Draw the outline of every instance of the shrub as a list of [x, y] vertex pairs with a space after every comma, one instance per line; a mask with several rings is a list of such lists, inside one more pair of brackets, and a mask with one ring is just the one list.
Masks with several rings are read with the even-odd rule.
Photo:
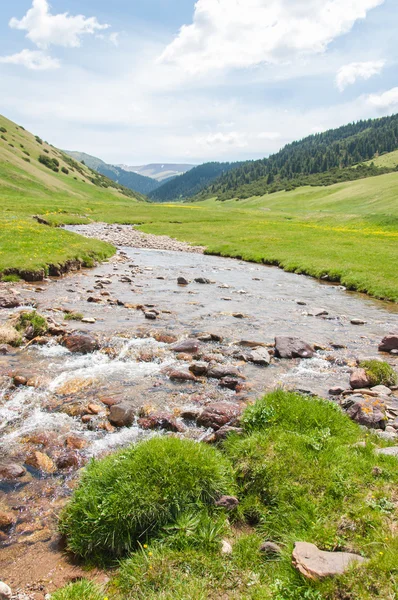
[[5, 133], [7, 133], [7, 129], [3, 127], [0, 127], [0, 132]]
[[30, 159], [31, 158], [23, 157], [22, 157], [24, 161], [30, 163], [31, 162]]
[[8, 274], [10, 275], [4, 275], [1, 277], [1, 281], [3, 282], [7, 282], [14, 283], [18, 282], [22, 279], [17, 275], [13, 274]]
[[41, 146], [43, 143], [42, 139], [38, 136], [35, 136], [35, 139]]
[[69, 174], [69, 170], [65, 167], [62, 167], [61, 170], [64, 174], [68, 175]]
[[51, 600], [103, 600], [104, 596], [98, 588], [98, 587], [91, 582], [86, 580], [82, 580], [77, 582], [69, 584], [67, 586], [51, 595]]
[[384, 385], [388, 387], [396, 385], [398, 382], [398, 375], [390, 365], [386, 362], [375, 360], [368, 360], [360, 362], [360, 367], [365, 370], [370, 381], [371, 386]]
[[48, 150], [44, 148], [43, 147], [43, 151], [47, 154], [49, 154], [49, 150]]
[[58, 160], [54, 158], [50, 158], [49, 156], [41, 155], [40, 155], [38, 161], [42, 164], [55, 172], [59, 172], [59, 162]]
[[139, 542], [157, 533], [166, 525], [173, 522], [183, 512], [199, 512], [214, 504], [214, 499], [233, 490], [233, 476], [229, 463], [218, 450], [189, 440], [167, 437], [158, 437], [141, 443], [99, 461], [93, 460], [86, 469], [72, 499], [61, 515], [60, 530], [67, 538], [68, 548], [77, 555], [97, 559], [123, 556], [137, 546]]
[[7, 141], [7, 138], [3, 135], [0, 136], [2, 140]]
[[30, 156], [30, 153], [26, 150], [25, 149], [22, 151], [25, 155]]
[[18, 318], [16, 329], [19, 331], [24, 331], [28, 328], [32, 327], [33, 329], [32, 333], [34, 338], [38, 336], [43, 335], [47, 332], [48, 328], [48, 324], [45, 318], [40, 315], [35, 311], [28, 313], [21, 313]]
[[71, 313], [65, 314], [64, 319], [66, 320], [77, 321], [81, 321], [84, 317], [84, 315], [80, 313], [76, 313], [72, 312]]

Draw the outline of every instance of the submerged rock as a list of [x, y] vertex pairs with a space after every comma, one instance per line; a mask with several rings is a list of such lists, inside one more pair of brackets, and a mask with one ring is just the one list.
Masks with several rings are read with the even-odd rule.
[[146, 430], [154, 430], [158, 429], [178, 433], [182, 433], [186, 429], [180, 424], [179, 424], [174, 416], [166, 413], [155, 413], [143, 418], [138, 419], [138, 425], [142, 428]]
[[266, 348], [260, 348], [251, 351], [247, 354], [247, 358], [248, 362], [251, 362], [259, 366], [268, 366], [271, 360], [271, 356]]
[[228, 377], [232, 377], [236, 378], [245, 379], [245, 378], [236, 367], [229, 365], [214, 365], [209, 368], [207, 375], [210, 378], [218, 379], [222, 379]]
[[314, 354], [313, 348], [307, 343], [303, 341], [299, 338], [283, 336], [279, 336], [275, 338], [275, 352], [277, 357], [286, 359], [299, 358], [312, 358]]
[[303, 542], [296, 542], [293, 552], [292, 559], [293, 566], [302, 574], [307, 578], [315, 580], [320, 578], [331, 577], [344, 574], [349, 567], [354, 563], [361, 564], [366, 560], [359, 555], [345, 552], [327, 552], [319, 550], [314, 544]]
[[132, 425], [135, 419], [135, 412], [134, 408], [131, 404], [126, 402], [121, 403], [112, 405], [110, 409], [109, 420], [111, 424], [117, 427], [127, 427]]
[[99, 349], [99, 343], [94, 337], [87, 334], [70, 334], [62, 340], [62, 344], [72, 353], [79, 353], [86, 354], [91, 353]]
[[242, 409], [239, 405], [225, 402], [219, 402], [207, 406], [199, 416], [197, 422], [201, 426], [218, 430], [225, 425], [235, 425], [238, 423], [242, 410]]
[[184, 353], [193, 354], [197, 353], [200, 347], [200, 345], [197, 339], [188, 339], [182, 341], [175, 344], [171, 347], [171, 350], [177, 353]]
[[168, 372], [168, 375], [171, 381], [192, 381], [194, 382], [197, 381], [197, 380], [193, 373], [189, 371], [183, 370], [173, 369]]
[[378, 348], [380, 352], [390, 352], [394, 350], [398, 350], [398, 333], [394, 334], [390, 334], [384, 337]]
[[26, 469], [20, 465], [16, 463], [0, 463], [0, 479], [9, 480], [13, 480], [24, 476], [26, 472]]

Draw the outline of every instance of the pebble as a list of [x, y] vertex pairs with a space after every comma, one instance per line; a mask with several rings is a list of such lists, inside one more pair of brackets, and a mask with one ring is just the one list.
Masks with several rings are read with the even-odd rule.
[[3, 582], [0, 581], [0, 600], [11, 600], [12, 596], [12, 592], [10, 587]]

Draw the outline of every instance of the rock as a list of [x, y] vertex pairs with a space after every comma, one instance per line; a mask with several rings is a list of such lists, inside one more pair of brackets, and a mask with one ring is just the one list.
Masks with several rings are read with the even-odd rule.
[[197, 420], [198, 425], [208, 428], [218, 430], [225, 425], [235, 425], [238, 423], [242, 410], [240, 406], [236, 404], [232, 404], [224, 402], [219, 402], [207, 406], [199, 416]]
[[247, 358], [248, 362], [251, 362], [259, 366], [268, 366], [271, 360], [271, 356], [266, 348], [259, 348], [252, 351], [247, 354]]
[[189, 285], [189, 282], [186, 278], [182, 277], [178, 277], [177, 281], [178, 285], [185, 286]]
[[24, 476], [26, 472], [26, 469], [20, 465], [15, 463], [0, 463], [0, 480], [13, 480]]
[[358, 318], [354, 318], [349, 322], [353, 325], [365, 325], [366, 323], [366, 321], [364, 321]]
[[207, 377], [217, 379], [222, 379], [226, 377], [234, 377], [244, 379], [244, 377], [237, 368], [230, 365], [212, 365], [208, 370]]
[[96, 297], [91, 297], [87, 298], [87, 300], [88, 303], [93, 303], [100, 304], [102, 302], [102, 298]]
[[177, 353], [183, 353], [194, 354], [198, 352], [200, 345], [197, 339], [186, 339], [171, 346], [171, 350]]
[[294, 548], [292, 558], [293, 566], [302, 574], [307, 578], [315, 580], [321, 578], [337, 576], [344, 574], [349, 567], [354, 563], [361, 564], [366, 560], [362, 557], [355, 554], [344, 552], [327, 552], [319, 550], [314, 544], [303, 542], [296, 542]]
[[45, 473], [50, 474], [54, 473], [57, 470], [53, 461], [47, 454], [37, 451], [35, 451], [28, 455], [25, 461], [28, 465], [40, 470]]
[[350, 380], [350, 385], [352, 389], [356, 389], [367, 388], [371, 385], [371, 382], [365, 370], [366, 369], [358, 368], [360, 369], [355, 369], [351, 375]]
[[123, 402], [118, 404], [114, 404], [110, 409], [109, 420], [111, 424], [117, 427], [127, 427], [132, 425], [135, 419], [135, 413], [134, 409], [131, 404], [126, 402]]
[[96, 323], [96, 319], [91, 317], [85, 317], [80, 321], [83, 323], [88, 324], [92, 324]]
[[214, 433], [215, 439], [216, 442], [225, 440], [230, 434], [243, 435], [244, 431], [243, 428], [226, 425], [224, 425]]
[[382, 385], [377, 385], [379, 386], [372, 387], [370, 390], [371, 392], [376, 394], [380, 396], [391, 396], [392, 394], [392, 390], [386, 386]]
[[350, 418], [360, 424], [373, 429], [380, 429], [385, 430], [387, 421], [386, 410], [386, 405], [378, 398], [359, 396], [354, 396], [349, 397], [348, 401], [345, 401], [344, 406], [348, 406], [347, 413]]
[[27, 385], [28, 379], [28, 378], [22, 375], [21, 375], [18, 374], [13, 377], [13, 383], [16, 387], [25, 386]]
[[10, 354], [14, 352], [14, 350], [11, 345], [5, 344], [1, 344], [0, 347], [0, 356], [4, 356]]
[[87, 441], [82, 438], [80, 438], [74, 435], [69, 435], [66, 439], [65, 443], [66, 447], [70, 449], [77, 450], [85, 448], [87, 445]]
[[240, 319], [244, 319], [245, 317], [246, 316], [242, 313], [234, 313], [231, 315], [235, 318]]
[[5, 532], [9, 530], [16, 522], [16, 517], [11, 513], [7, 513], [3, 511], [0, 510], [0, 531], [4, 531]]
[[72, 353], [79, 353], [86, 354], [91, 353], [99, 349], [99, 345], [97, 340], [93, 337], [87, 334], [70, 334], [62, 340], [62, 344]]
[[74, 452], [70, 451], [71, 452], [66, 452], [56, 459], [56, 463], [57, 469], [64, 470], [73, 468], [77, 468], [79, 465], [79, 459], [78, 455]]
[[239, 501], [237, 497], [224, 495], [215, 502], [215, 505], [220, 508], [224, 508], [229, 511], [231, 511], [235, 509], [239, 504]]
[[208, 364], [205, 362], [194, 362], [189, 366], [189, 370], [196, 376], [202, 376], [207, 374], [208, 368]]
[[392, 447], [384, 448], [380, 448], [375, 451], [378, 455], [392, 456], [393, 457], [398, 458], [398, 446], [394, 446]]
[[239, 385], [241, 385], [242, 381], [238, 379], [230, 377], [225, 377], [220, 380], [219, 386], [220, 384], [220, 387], [232, 390], [236, 390]]
[[295, 358], [312, 358], [314, 354], [313, 348], [308, 344], [304, 342], [298, 338], [283, 336], [279, 336], [275, 338], [275, 352], [277, 357], [282, 358], [288, 359]]
[[231, 544], [226, 540], [222, 540], [222, 542], [221, 553], [224, 555], [230, 555], [233, 553], [233, 549]]
[[195, 282], [201, 284], [211, 284], [211, 281], [208, 279], [203, 277], [199, 277], [194, 279]]
[[21, 304], [17, 297], [10, 295], [12, 296], [4, 297], [5, 296], [0, 297], [0, 308], [10, 309], [19, 307]]
[[173, 381], [197, 381], [196, 377], [194, 376], [192, 372], [183, 370], [173, 369], [168, 372], [168, 377]]
[[87, 408], [88, 412], [93, 415], [97, 415], [102, 411], [102, 407], [93, 403], [90, 403]]
[[4, 583], [5, 582], [0, 581], [0, 600], [11, 600], [12, 596], [12, 592], [10, 587]]
[[14, 346], [18, 346], [21, 341], [21, 336], [19, 332], [13, 327], [8, 325], [0, 325], [0, 344], [5, 345]]
[[330, 389], [329, 390], [328, 394], [334, 396], [338, 396], [340, 395], [345, 391], [344, 388], [340, 387], [334, 387]]
[[147, 311], [149, 312], [144, 312], [144, 315], [147, 320], [156, 320], [157, 318], [157, 314], [151, 311]]
[[275, 556], [273, 557], [279, 556], [282, 554], [282, 550], [280, 546], [275, 543], [269, 541], [262, 543], [259, 549], [259, 551], [266, 555], [267, 556]]
[[398, 333], [394, 334], [390, 334], [384, 337], [378, 348], [380, 352], [390, 352], [394, 350], [398, 350]]
[[242, 339], [238, 343], [238, 345], [243, 347], [255, 349], [254, 348], [264, 347], [266, 343], [262, 342], [254, 341]]
[[190, 421], [196, 421], [201, 411], [199, 408], [194, 408], [186, 407], [181, 410], [180, 417], [183, 419]]
[[172, 432], [181, 433], [185, 431], [184, 427], [178, 423], [174, 416], [166, 413], [155, 413], [144, 418], [140, 418], [138, 421], [138, 425], [143, 429], [148, 430], [153, 430], [160, 429]]

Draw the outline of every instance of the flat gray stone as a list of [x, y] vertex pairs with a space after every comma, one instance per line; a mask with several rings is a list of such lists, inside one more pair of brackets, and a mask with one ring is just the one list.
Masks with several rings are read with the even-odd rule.
[[391, 456], [398, 458], [398, 446], [393, 446], [395, 447], [381, 448], [380, 448], [376, 450], [376, 454], [380, 455]]
[[293, 552], [292, 558], [293, 566], [306, 577], [314, 580], [322, 578], [336, 576], [344, 574], [353, 563], [361, 564], [366, 560], [362, 557], [355, 554], [344, 552], [327, 552], [319, 550], [314, 544], [305, 542], [296, 542]]

